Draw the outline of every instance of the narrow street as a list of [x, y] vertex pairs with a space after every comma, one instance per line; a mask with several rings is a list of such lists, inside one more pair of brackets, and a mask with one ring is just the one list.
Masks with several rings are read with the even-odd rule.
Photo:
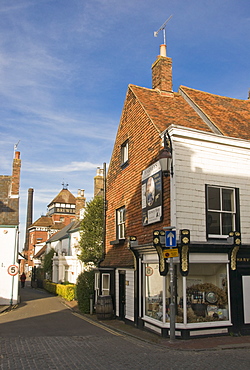
[[26, 287], [21, 290], [21, 302], [18, 307], [11, 311], [0, 315], [0, 369], [115, 369], [212, 369], [234, 369], [238, 367], [242, 370], [250, 368], [250, 349], [236, 349], [216, 351], [185, 351], [173, 350], [134, 338], [110, 329], [98, 323], [92, 322], [82, 316], [71, 311], [68, 307], [64, 305], [61, 299], [41, 290], [31, 289], [28, 281]]

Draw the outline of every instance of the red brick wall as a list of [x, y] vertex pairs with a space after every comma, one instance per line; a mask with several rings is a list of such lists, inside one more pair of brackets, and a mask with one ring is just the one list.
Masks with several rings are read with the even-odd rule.
[[[72, 215], [62, 214], [52, 214], [51, 216], [54, 222], [62, 222], [65, 226], [70, 224], [72, 221], [76, 219], [76, 216], [71, 214]], [[62, 218], [64, 218], [64, 220], [59, 220]]]
[[[110, 241], [116, 240], [116, 224], [115, 215], [118, 208], [124, 206], [126, 207], [126, 237], [133, 235], [137, 236], [139, 244], [152, 243], [152, 231], [165, 226], [169, 226], [170, 220], [169, 203], [169, 178], [164, 178], [164, 222], [158, 223], [148, 226], [142, 226], [141, 189], [141, 174], [143, 170], [156, 161], [160, 151], [162, 148], [160, 134], [145, 113], [142, 107], [129, 87], [129, 89], [115, 143], [107, 177], [107, 197], [106, 230], [106, 251], [108, 254], [111, 248], [118, 248], [115, 246], [111, 246]], [[120, 155], [121, 145], [128, 139], [129, 141], [129, 163], [126, 168], [121, 168]], [[116, 263], [115, 257], [113, 256], [113, 263]], [[124, 248], [128, 248], [125, 242]]]
[[20, 152], [16, 152], [15, 154], [15, 158], [13, 161], [12, 179], [11, 194], [12, 195], [19, 195], [20, 177], [21, 162], [20, 157]]
[[154, 89], [156, 88], [162, 91], [167, 91], [172, 92], [172, 59], [168, 57], [159, 56], [155, 63], [152, 66], [152, 88]]

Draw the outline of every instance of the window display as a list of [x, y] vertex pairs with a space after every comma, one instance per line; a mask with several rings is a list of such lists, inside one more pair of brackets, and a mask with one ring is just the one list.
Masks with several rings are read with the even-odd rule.
[[145, 296], [145, 315], [155, 319], [163, 321], [163, 277], [159, 273], [159, 265], [155, 263], [145, 264], [145, 291], [146, 289]]
[[[186, 280], [186, 301], [187, 323], [202, 322], [219, 321], [228, 320], [228, 305], [227, 282], [226, 265], [217, 263], [209, 263], [207, 264], [191, 264], [189, 274]], [[184, 309], [183, 302], [179, 306], [178, 312]]]
[[[181, 276], [178, 263], [175, 265], [174, 272], [175, 285], [174, 298], [174, 302], [176, 306], [176, 323], [182, 323], [187, 324], [192, 323], [224, 321], [229, 319], [228, 304], [227, 279], [227, 264], [223, 263], [191, 263], [189, 270], [189, 275], [186, 277]], [[166, 323], [170, 322], [170, 313], [169, 309], [170, 301], [170, 277], [169, 272], [165, 278], [159, 274], [159, 265], [156, 263], [148, 263], [144, 265], [145, 287], [145, 315], [153, 319]]]

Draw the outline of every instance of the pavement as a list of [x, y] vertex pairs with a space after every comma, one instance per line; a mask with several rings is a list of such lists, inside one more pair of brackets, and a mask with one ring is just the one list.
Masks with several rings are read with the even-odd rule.
[[[204, 351], [215, 350], [236, 349], [243, 348], [250, 349], [250, 336], [235, 336], [229, 335], [204, 337], [194, 338], [186, 340], [181, 339], [177, 337], [174, 341], [170, 341], [169, 338], [164, 338], [157, 334], [146, 330], [139, 329], [131, 325], [126, 324], [122, 321], [117, 319], [107, 320], [99, 320], [95, 314], [81, 314], [89, 320], [100, 323], [114, 330], [134, 337], [140, 340], [152, 343], [170, 349], [186, 351]], [[72, 311], [80, 313], [77, 303], [77, 301], [73, 301], [69, 302], [63, 300], [64, 304], [72, 310]]]
[[[233, 336], [229, 335], [205, 337], [194, 338], [186, 340], [183, 340], [177, 337], [174, 341], [170, 341], [169, 338], [164, 338], [157, 334], [149, 331], [136, 328], [132, 325], [126, 324], [122, 321], [117, 319], [105, 320], [99, 320], [95, 314], [82, 314], [78, 307], [77, 301], [68, 302], [60, 297], [58, 298], [64, 305], [74, 312], [83, 315], [86, 319], [94, 324], [102, 325], [120, 333], [131, 336], [140, 340], [157, 345], [165, 348], [184, 351], [204, 351], [246, 348], [246, 349], [250, 349], [250, 336]], [[2, 313], [18, 307], [18, 305], [13, 306], [0, 306], [0, 314]]]

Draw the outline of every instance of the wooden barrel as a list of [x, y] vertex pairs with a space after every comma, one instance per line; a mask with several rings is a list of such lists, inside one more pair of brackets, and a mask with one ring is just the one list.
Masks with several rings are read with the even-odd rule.
[[113, 317], [113, 306], [112, 299], [110, 295], [101, 295], [97, 297], [96, 310], [97, 317], [99, 320], [112, 319]]

